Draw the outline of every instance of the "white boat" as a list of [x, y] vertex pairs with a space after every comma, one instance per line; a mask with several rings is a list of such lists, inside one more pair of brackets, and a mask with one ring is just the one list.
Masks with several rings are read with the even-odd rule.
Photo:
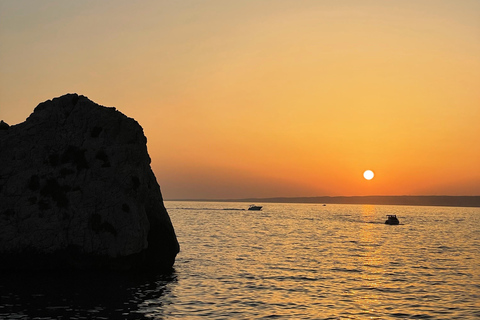
[[255, 211], [260, 211], [262, 208], [262, 206], [258, 206], [253, 204], [249, 206], [248, 210]]

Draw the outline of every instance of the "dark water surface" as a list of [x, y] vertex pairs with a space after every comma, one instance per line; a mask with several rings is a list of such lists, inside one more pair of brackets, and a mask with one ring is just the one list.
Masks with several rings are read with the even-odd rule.
[[[480, 208], [417, 207], [399, 206], [285, 204], [265, 204], [263, 212], [246, 211], [247, 205], [241, 203], [165, 202], [182, 248], [172, 274], [163, 276], [107, 274], [100, 275], [44, 274], [0, 274], [0, 319], [290, 319], [480, 319]], [[386, 214], [397, 214], [402, 225], [392, 226], [384, 224]]]
[[167, 300], [163, 298], [168, 292], [167, 284], [174, 284], [176, 280], [174, 275], [150, 276], [144, 276], [120, 274], [84, 274], [62, 273], [45, 273], [13, 273], [1, 275], [0, 294], [0, 319], [139, 319], [162, 318], [162, 308]]

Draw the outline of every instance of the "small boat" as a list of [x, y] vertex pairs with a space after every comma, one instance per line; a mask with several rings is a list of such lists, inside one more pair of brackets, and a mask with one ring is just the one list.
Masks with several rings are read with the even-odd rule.
[[387, 215], [387, 221], [386, 219], [385, 224], [392, 225], [399, 225], [399, 221], [397, 217], [395, 216], [397, 215]]
[[248, 210], [255, 211], [260, 211], [262, 208], [262, 206], [253, 205], [253, 204], [249, 206]]

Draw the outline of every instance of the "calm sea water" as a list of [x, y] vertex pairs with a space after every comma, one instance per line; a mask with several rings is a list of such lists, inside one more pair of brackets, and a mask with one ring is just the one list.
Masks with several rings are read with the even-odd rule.
[[[399, 206], [283, 204], [264, 204], [263, 212], [246, 211], [246, 203], [165, 202], [182, 248], [172, 273], [163, 276], [42, 274], [0, 274], [0, 318], [5, 319], [284, 319], [480, 319], [480, 208], [417, 207]], [[402, 225], [392, 226], [384, 224], [386, 214], [397, 214]]]

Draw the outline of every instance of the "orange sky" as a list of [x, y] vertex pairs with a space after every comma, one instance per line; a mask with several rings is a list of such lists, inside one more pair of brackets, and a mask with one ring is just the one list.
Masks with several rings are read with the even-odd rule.
[[[48, 1], [3, 0], [0, 5], [0, 118], [12, 125], [24, 121], [39, 102], [71, 92], [82, 94], [100, 104], [115, 107], [141, 124], [146, 134], [153, 167], [165, 198], [223, 198], [344, 195], [480, 195], [480, 1], [403, 0], [227, 1]], [[367, 168], [377, 175], [369, 182], [362, 177]]]

